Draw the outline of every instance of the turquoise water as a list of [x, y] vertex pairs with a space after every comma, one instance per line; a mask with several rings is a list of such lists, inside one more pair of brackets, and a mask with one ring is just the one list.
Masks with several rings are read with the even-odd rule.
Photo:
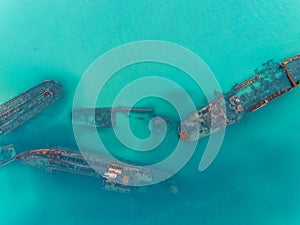
[[[264, 62], [272, 58], [278, 61], [299, 53], [300, 39], [300, 20], [299, 13], [300, 1], [259, 0], [252, 2], [233, 0], [222, 2], [216, 0], [202, 1], [172, 1], [168, 2], [154, 1], [98, 1], [94, 0], [76, 1], [33, 1], [1, 0], [0, 8], [0, 103], [3, 103], [21, 92], [46, 79], [56, 79], [64, 86], [64, 95], [61, 101], [11, 134], [0, 139], [0, 145], [14, 143], [18, 153], [35, 148], [59, 146], [72, 148], [76, 146], [72, 131], [70, 116], [73, 98], [77, 84], [87, 67], [98, 57], [114, 47], [133, 41], [154, 39], [174, 42], [191, 50], [204, 60], [215, 74], [224, 91], [228, 90], [231, 86], [253, 75], [253, 70]], [[300, 181], [300, 153], [297, 145], [300, 107], [298, 106], [300, 89], [296, 89], [262, 109], [246, 117], [239, 123], [227, 129], [225, 139], [219, 155], [210, 168], [201, 174], [196, 170], [207, 140], [200, 142], [197, 150], [192, 159], [173, 179], [180, 191], [176, 196], [170, 193], [168, 183], [155, 187], [143, 193], [125, 195], [101, 190], [100, 180], [66, 174], [56, 175], [43, 173], [15, 162], [0, 169], [0, 225], [27, 224], [64, 225], [113, 224], [139, 225], [144, 224], [193, 224], [213, 225], [228, 224], [232, 225], [249, 224], [296, 225], [300, 223]], [[124, 75], [110, 85], [102, 98], [101, 104], [105, 106], [113, 99], [113, 95], [129, 78]], [[180, 72], [169, 69], [138, 65], [133, 78], [152, 72], [174, 72], [175, 80], [182, 76]], [[154, 101], [146, 103], [167, 115], [176, 116], [167, 106], [161, 107]], [[198, 91], [184, 81], [183, 86], [196, 96]], [[199, 99], [195, 98], [197, 107], [204, 103], [203, 96], [199, 94]], [[135, 72], [129, 68], [124, 74]]]

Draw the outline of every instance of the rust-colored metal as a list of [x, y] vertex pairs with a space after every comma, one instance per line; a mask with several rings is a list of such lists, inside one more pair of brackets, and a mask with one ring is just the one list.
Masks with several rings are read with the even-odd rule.
[[287, 64], [297, 59], [300, 59], [300, 55], [295, 55], [297, 56], [292, 57], [281, 62], [280, 65], [285, 71], [288, 78], [290, 82], [293, 86], [294, 87], [298, 86], [299, 84], [300, 86], [300, 81], [296, 82], [295, 81], [292, 76], [289, 72], [286, 66], [287, 66]]

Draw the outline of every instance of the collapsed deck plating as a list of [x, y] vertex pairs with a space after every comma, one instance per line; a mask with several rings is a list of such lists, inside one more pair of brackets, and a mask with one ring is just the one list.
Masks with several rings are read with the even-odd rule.
[[48, 81], [45, 81], [28, 90], [5, 103], [0, 106], [0, 134], [7, 134], [23, 124], [30, 119], [34, 117], [45, 109], [59, 99], [62, 93], [62, 87], [58, 82], [51, 80]]
[[221, 96], [206, 106], [202, 108], [182, 122], [178, 128], [180, 139], [186, 141], [194, 141], [207, 136], [224, 128], [240, 120], [246, 113], [253, 112], [296, 87], [300, 85], [300, 54], [284, 61], [279, 64], [274, 62], [271, 60], [264, 64], [262, 70], [256, 70], [256, 75], [253, 77], [241, 83], [234, 86], [229, 92], [224, 95], [224, 98]]
[[100, 178], [104, 178], [103, 187], [108, 189], [112, 187], [120, 189], [120, 191], [125, 192], [129, 191], [128, 187], [143, 183], [146, 185], [152, 181], [153, 177], [152, 173], [150, 170], [137, 166], [131, 166], [131, 165], [115, 163], [97, 155], [83, 155], [78, 152], [69, 151], [54, 149], [40, 149], [38, 150], [34, 150], [23, 153], [17, 156], [16, 159], [27, 165], [49, 173], [64, 172]]

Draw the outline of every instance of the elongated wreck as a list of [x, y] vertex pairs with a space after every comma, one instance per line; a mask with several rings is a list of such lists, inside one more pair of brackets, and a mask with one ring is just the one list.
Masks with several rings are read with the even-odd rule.
[[162, 120], [166, 125], [169, 131], [177, 129], [178, 123], [164, 116], [159, 116], [161, 115], [156, 114], [154, 110], [150, 108], [141, 108], [119, 107], [108, 107], [106, 108], [81, 108], [73, 109], [72, 114], [72, 118], [75, 125], [86, 126], [95, 126], [98, 128], [112, 128], [116, 126], [120, 122], [126, 118], [129, 118], [134, 120], [136, 124], [140, 122], [148, 125], [152, 119], [152, 129], [157, 131], [162, 130], [163, 124]]
[[1, 146], [0, 149], [0, 167], [5, 165], [13, 161], [14, 161], [16, 154], [15, 150], [14, 145], [10, 144], [11, 145]]
[[60, 97], [62, 93], [62, 87], [58, 82], [51, 80], [45, 81], [28, 90], [5, 103], [0, 106], [0, 134], [7, 134], [23, 124], [30, 119], [36, 116], [50, 105], [57, 101]]
[[115, 127], [118, 114], [123, 115], [129, 117], [129, 116], [141, 119], [145, 119], [146, 117], [150, 117], [152, 118], [154, 114], [154, 110], [147, 108], [136, 108], [118, 107], [112, 108], [106, 107], [108, 108], [82, 108], [74, 109], [72, 112], [73, 121], [78, 125], [85, 125], [89, 126], [94, 125], [99, 128], [110, 128]]
[[298, 55], [285, 60], [280, 63], [276, 63], [271, 60], [264, 64], [262, 70], [256, 70], [256, 75], [253, 77], [243, 82], [232, 87], [232, 89], [222, 97], [217, 98], [217, 99], [190, 116], [179, 125], [179, 136], [182, 141], [195, 141], [220, 130], [238, 121], [246, 114], [257, 110], [277, 98], [300, 85], [300, 55]]
[[[125, 164], [120, 164], [112, 162], [104, 158], [100, 158], [99, 156], [87, 155], [83, 155], [78, 152], [69, 151], [53, 149], [40, 149], [38, 150], [34, 150], [23, 153], [17, 156], [16, 159], [27, 165], [49, 173], [63, 172], [88, 176], [99, 178], [104, 178], [102, 187], [105, 189], [115, 191], [128, 193], [137, 183], [142, 183], [147, 184], [153, 180], [151, 171], [138, 166], [133, 166]], [[88, 164], [86, 160], [93, 164], [94, 169]]]

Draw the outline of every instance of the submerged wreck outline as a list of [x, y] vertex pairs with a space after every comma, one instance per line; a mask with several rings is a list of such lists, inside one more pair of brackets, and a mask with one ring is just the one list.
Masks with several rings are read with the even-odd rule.
[[248, 113], [253, 112], [264, 106], [284, 94], [290, 91], [300, 85], [300, 55], [296, 55], [278, 64], [270, 60], [266, 63], [263, 64], [263, 68], [260, 70], [256, 70], [257, 75], [243, 82], [232, 87], [232, 89], [224, 95], [224, 98], [220, 97], [197, 111], [179, 124], [178, 129], [179, 138], [184, 141], [196, 141], [220, 130], [242, 119], [242, 117]]
[[33, 87], [10, 100], [0, 106], [0, 135], [9, 133], [37, 115], [47, 108], [49, 106], [57, 101], [60, 97], [62, 93], [62, 89], [61, 85], [57, 82], [52, 80], [47, 80]]
[[[296, 55], [278, 64], [271, 60], [264, 64], [262, 70], [256, 70], [256, 75], [239, 84], [234, 85], [231, 90], [224, 95], [224, 97], [219, 97], [215, 100], [191, 115], [185, 120], [181, 122], [178, 128], [179, 138], [184, 141], [196, 141], [240, 120], [246, 114], [257, 110], [270, 102], [300, 85], [300, 55]], [[96, 158], [91, 160], [101, 169], [102, 173], [97, 173], [86, 161], [82, 154], [80, 153], [56, 149], [39, 149], [22, 153], [16, 156], [16, 159], [29, 166], [48, 172], [65, 172], [103, 178], [103, 188], [105, 189], [128, 193], [137, 180], [143, 180], [145, 184], [153, 178], [154, 172], [141, 167], [123, 164], [119, 164], [103, 159]], [[56, 101], [61, 96], [62, 90], [61, 86], [55, 81], [46, 81], [32, 88], [0, 106], [0, 134], [7, 134], [27, 121], [38, 114], [48, 106]], [[113, 128], [116, 122], [115, 117], [117, 113], [123, 113], [127, 114], [130, 112], [150, 115], [155, 116], [154, 110], [145, 108], [132, 108], [120, 107], [118, 108], [80, 109], [72, 113], [77, 113], [77, 116], [87, 116], [88, 120], [83, 122], [94, 124], [102, 128]], [[13, 160], [16, 154], [12, 145], [4, 146], [0, 149], [0, 166], [4, 165]], [[89, 118], [96, 111], [94, 121]], [[166, 119], [165, 121], [173, 124], [172, 120]], [[93, 156], [84, 156], [88, 158]]]

